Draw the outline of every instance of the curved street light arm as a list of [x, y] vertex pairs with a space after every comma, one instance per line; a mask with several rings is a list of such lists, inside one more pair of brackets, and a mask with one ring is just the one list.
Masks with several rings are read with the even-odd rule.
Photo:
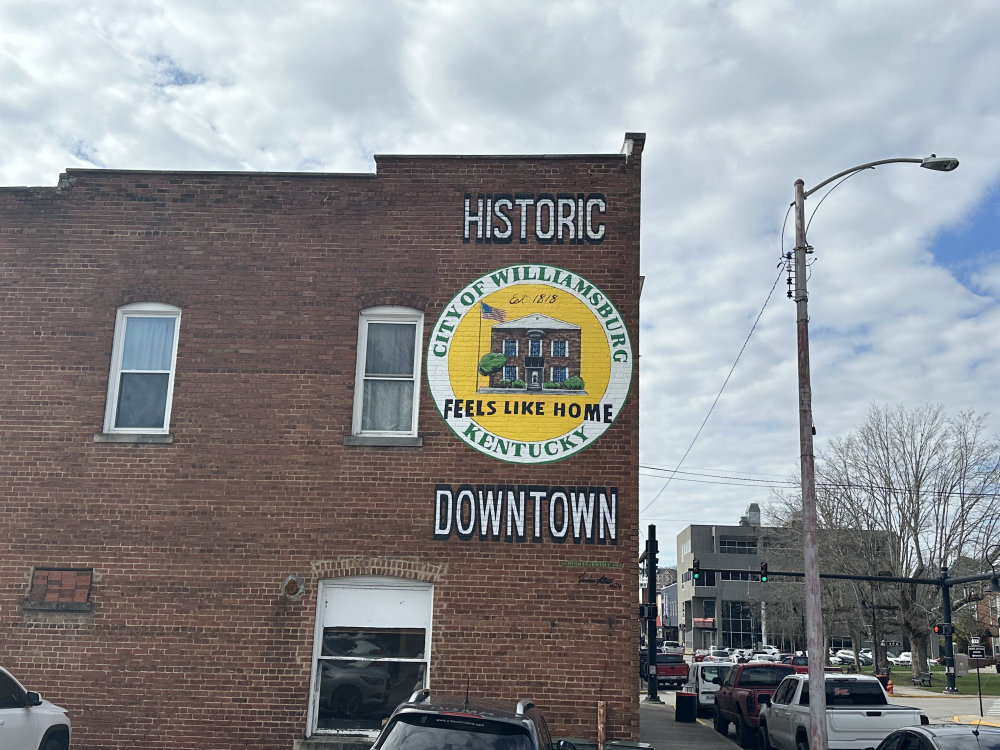
[[808, 190], [804, 191], [804, 199], [828, 184], [842, 177], [867, 169], [871, 169], [880, 165], [892, 163], [918, 163], [922, 164], [929, 160], [920, 158], [890, 158], [870, 162], [847, 169], [825, 180], [812, 188]]

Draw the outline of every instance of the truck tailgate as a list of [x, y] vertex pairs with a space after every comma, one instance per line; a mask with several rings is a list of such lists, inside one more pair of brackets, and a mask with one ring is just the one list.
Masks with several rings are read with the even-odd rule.
[[857, 748], [874, 747], [892, 732], [903, 726], [920, 724], [920, 713], [918, 709], [900, 706], [889, 706], [857, 707], [828, 707], [827, 711], [829, 748]]

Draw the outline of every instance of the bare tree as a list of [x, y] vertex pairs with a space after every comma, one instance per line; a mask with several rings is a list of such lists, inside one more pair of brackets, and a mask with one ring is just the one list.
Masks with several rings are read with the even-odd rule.
[[[846, 572], [873, 575], [885, 572], [898, 577], [937, 578], [942, 568], [964, 559], [992, 562], [998, 554], [996, 531], [1000, 514], [1000, 442], [985, 435], [985, 418], [967, 410], [950, 419], [939, 405], [928, 405], [914, 410], [873, 406], [863, 424], [852, 434], [832, 440], [828, 451], [817, 459], [817, 504], [822, 528], [852, 530], [858, 535], [845, 546], [840, 561]], [[912, 644], [914, 672], [925, 665], [927, 635], [940, 610], [939, 587], [916, 584], [886, 584], [876, 595], [898, 606], [899, 625]], [[956, 611], [976, 597], [975, 593], [952, 604]]]

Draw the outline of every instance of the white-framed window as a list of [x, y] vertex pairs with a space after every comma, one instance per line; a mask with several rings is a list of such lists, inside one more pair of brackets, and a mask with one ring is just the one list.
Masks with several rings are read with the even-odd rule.
[[534, 357], [538, 357], [542, 356], [542, 341], [539, 339], [531, 339], [529, 342], [529, 356]]
[[518, 367], [511, 365], [505, 365], [503, 368], [503, 379], [507, 380], [512, 382], [518, 379]]
[[553, 340], [551, 343], [551, 356], [556, 357], [565, 357], [569, 356], [568, 343], [566, 340]]
[[363, 436], [417, 436], [418, 397], [417, 376], [420, 370], [423, 315], [420, 311], [401, 307], [379, 306], [362, 311], [360, 317], [357, 370], [353, 423], [353, 434]]
[[169, 428], [176, 359], [178, 333], [181, 313], [179, 308], [159, 303], [136, 303], [121, 307], [117, 310], [104, 428], [104, 433], [167, 434]]
[[384, 719], [416, 690], [428, 686], [433, 600], [433, 584], [404, 579], [379, 576], [359, 576], [319, 581], [318, 606], [314, 638], [313, 675], [308, 716], [309, 734], [362, 734], [374, 738]]
[[503, 341], [503, 354], [508, 357], [514, 357], [518, 356], [518, 343], [516, 339], [507, 339]]
[[551, 368], [551, 380], [554, 382], [565, 382], [568, 376], [568, 368], [564, 366], [555, 366]]

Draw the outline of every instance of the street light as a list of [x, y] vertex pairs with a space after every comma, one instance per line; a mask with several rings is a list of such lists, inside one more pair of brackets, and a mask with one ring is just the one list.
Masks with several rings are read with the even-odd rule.
[[816, 510], [815, 465], [813, 439], [814, 434], [809, 354], [806, 255], [813, 249], [807, 244], [804, 204], [806, 198], [833, 181], [883, 164], [896, 163], [913, 163], [935, 171], [952, 171], [958, 167], [958, 159], [939, 157], [933, 154], [926, 158], [892, 158], [865, 163], [840, 172], [808, 190], [804, 190], [804, 182], [801, 178], [794, 183], [795, 232], [794, 267], [795, 283], [794, 298], [796, 302], [799, 403], [800, 463], [803, 518], [804, 576], [806, 610], [810, 713], [810, 732], [809, 747], [815, 750], [827, 750], [825, 711], [826, 704], [824, 670], [826, 652], [823, 640], [820, 582], [816, 537], [817, 517]]

